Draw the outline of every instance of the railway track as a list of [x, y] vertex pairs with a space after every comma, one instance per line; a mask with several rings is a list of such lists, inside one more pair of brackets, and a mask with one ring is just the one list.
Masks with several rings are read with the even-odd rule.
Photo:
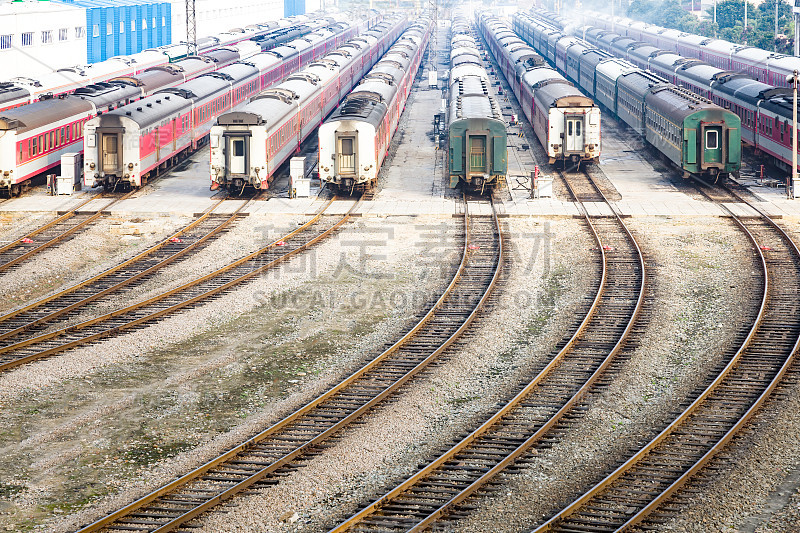
[[21, 308], [0, 316], [0, 347], [13, 344], [24, 337], [54, 326], [54, 322], [60, 318], [66, 320], [83, 311], [86, 305], [124, 290], [129, 290], [142, 283], [159, 270], [184, 258], [207, 245], [232, 227], [233, 223], [244, 216], [243, 211], [251, 202], [245, 202], [231, 214], [213, 213], [226, 199], [223, 198], [206, 210], [202, 215], [180, 230], [150, 248], [123, 262], [95, 276]]
[[81, 212], [80, 209], [98, 198], [92, 197], [82, 202], [63, 215], [20, 238], [0, 247], [0, 273], [19, 264], [36, 254], [54, 245], [74, 236], [77, 232], [103, 216], [103, 212], [114, 204], [130, 197], [136, 191], [132, 191], [122, 196], [113, 199], [97, 211], [89, 212]]
[[546, 437], [552, 438], [551, 431], [565, 415], [578, 405], [587, 392], [598, 381], [622, 348], [642, 306], [645, 286], [644, 262], [638, 246], [619, 216], [590, 216], [583, 202], [604, 200], [602, 194], [585, 173], [564, 178], [567, 186], [580, 204], [599, 251], [598, 280], [592, 302], [571, 338], [565, 342], [551, 360], [502, 407], [479, 427], [396, 488], [367, 506], [331, 531], [420, 531], [437, 526], [436, 522], [446, 515], [457, 517], [468, 512], [464, 504], [469, 497], [492, 481], [496, 475], [525, 455], [531, 447]]
[[228, 289], [251, 279], [319, 241], [334, 231], [348, 220], [360, 202], [356, 201], [345, 215], [338, 217], [323, 217], [324, 212], [333, 203], [332, 198], [311, 220], [274, 242], [228, 265], [173, 289], [142, 301], [86, 321], [17, 341], [10, 340], [4, 344], [0, 340], [0, 371], [8, 370], [17, 366], [136, 328], [218, 295]]
[[503, 246], [499, 223], [492, 205], [492, 216], [471, 216], [469, 202], [464, 214], [465, 234], [462, 259], [458, 269], [445, 291], [420, 321], [396, 343], [330, 390], [264, 431], [193, 471], [118, 511], [84, 528], [80, 532], [129, 530], [160, 532], [186, 527], [188, 522], [234, 495], [254, 485], [275, 483], [277, 476], [297, 467], [297, 460], [316, 451], [327, 440], [346, 428], [381, 402], [396, 393], [459, 338], [468, 328], [490, 296], [501, 271]]
[[[778, 385], [794, 359], [800, 340], [800, 309], [797, 299], [800, 288], [800, 251], [788, 235], [771, 219], [754, 205], [734, 193], [701, 191], [708, 197], [718, 202], [750, 240], [759, 260], [764, 281], [759, 313], [742, 345], [708, 386], [659, 434], [615, 470], [568, 506], [540, 526], [534, 531], [621, 531], [640, 524], [653, 526], [675, 514], [677, 510], [665, 507], [688, 481], [713, 459], [764, 403]], [[747, 204], [752, 211], [748, 216], [736, 216], [726, 203]]]

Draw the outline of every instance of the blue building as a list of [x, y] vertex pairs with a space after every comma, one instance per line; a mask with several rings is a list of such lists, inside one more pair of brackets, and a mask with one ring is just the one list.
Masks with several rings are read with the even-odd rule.
[[284, 17], [286, 17], [305, 14], [306, 12], [305, 0], [284, 0]]
[[62, 3], [84, 8], [86, 12], [87, 61], [91, 63], [102, 61], [114, 56], [135, 54], [146, 49], [172, 43], [171, 12], [171, 4], [167, 2], [140, 0], [57, 0]]

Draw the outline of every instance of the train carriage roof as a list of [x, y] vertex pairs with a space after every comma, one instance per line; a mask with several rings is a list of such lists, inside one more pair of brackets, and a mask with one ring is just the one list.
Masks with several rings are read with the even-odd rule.
[[761, 109], [771, 112], [776, 115], [784, 117], [789, 123], [791, 123], [793, 111], [791, 98], [780, 96], [765, 99], [761, 106]]
[[465, 96], [461, 96], [451, 99], [450, 106], [450, 125], [458, 120], [481, 118], [497, 120], [502, 120], [502, 116], [498, 103], [492, 98], [485, 95], [469, 95]]
[[546, 85], [550, 83], [569, 83], [564, 76], [551, 68], [547, 67], [539, 67], [527, 71], [522, 77], [522, 83], [526, 84], [527, 86], [535, 89]]
[[332, 122], [343, 120], [353, 120], [366, 123], [377, 129], [388, 109], [386, 102], [378, 101], [369, 94], [351, 94], [337, 108], [325, 122], [326, 124]]
[[707, 87], [711, 85], [711, 81], [718, 75], [724, 72], [724, 70], [713, 66], [703, 62], [689, 62], [682, 65], [676, 69], [676, 73], [681, 79], [685, 79]]
[[488, 75], [482, 65], [478, 65], [473, 63], [469, 63], [465, 64], [462, 64], [455, 67], [450, 70], [450, 79], [451, 83], [465, 76], [476, 76], [484, 78], [488, 80]]
[[627, 51], [630, 56], [633, 56], [640, 60], [645, 62], [649, 60], [651, 55], [661, 51], [661, 49], [650, 44], [646, 43], [634, 43]]
[[470, 47], [462, 46], [463, 47], [452, 48], [450, 55], [451, 59], [464, 55], [465, 56], [472, 56], [480, 60], [480, 51], [474, 47]]
[[383, 102], [388, 104], [392, 99], [397, 90], [397, 85], [390, 85], [383, 81], [364, 79], [346, 98], [359, 96], [372, 99], [376, 102]]
[[734, 58], [741, 59], [745, 59], [752, 62], [761, 63], [766, 63], [769, 59], [779, 56], [773, 52], [753, 47], [744, 47], [735, 50], [732, 54]]
[[487, 84], [487, 79], [483, 77], [472, 75], [462, 77], [454, 83], [452, 95], [457, 94], [461, 96], [480, 95], [488, 96], [489, 94]]
[[579, 41], [574, 44], [570, 46], [567, 52], [568, 56], [580, 57], [586, 51], [595, 49], [594, 45], [583, 41]]
[[217, 124], [222, 126], [235, 125], [255, 125], [264, 126], [268, 128], [275, 124], [279, 123], [292, 112], [295, 110], [294, 104], [286, 100], [279, 98], [270, 98], [266, 91], [249, 102], [245, 106], [239, 110], [222, 114], [217, 119]]
[[229, 80], [227, 80], [225, 75], [221, 75], [216, 72], [202, 75], [181, 85], [179, 88], [169, 88], [163, 89], [155, 93], [156, 95], [164, 93], [187, 95], [194, 101], [201, 100], [223, 89], [229, 87]]
[[675, 71], [685, 58], [677, 54], [671, 52], [658, 55], [650, 59], [651, 64], [657, 65], [666, 70]]
[[118, 77], [111, 80], [129, 84], [132, 86], [140, 88], [148, 94], [160, 88], [182, 82], [184, 80], [183, 73], [178, 69], [173, 69], [154, 67], [144, 72], [134, 76], [130, 76]]
[[800, 71], [800, 58], [792, 56], [781, 56], [772, 60], [770, 64], [773, 70], [779, 68], [785, 72], [790, 73], [794, 70]]
[[709, 110], [713, 111], [716, 110], [724, 111], [720, 107], [701, 97], [685, 89], [669, 85], [668, 86], [653, 88], [645, 97], [648, 109], [652, 109], [661, 115], [677, 124], [681, 124], [686, 118], [697, 113]]
[[56, 121], [82, 114], [88, 115], [94, 111], [89, 102], [80, 98], [68, 96], [64, 98], [56, 98], [6, 110], [0, 112], [0, 131], [11, 130], [17, 130], [18, 133], [22, 133], [49, 125]]
[[0, 105], [3, 105], [9, 102], [22, 98], [29, 98], [31, 95], [31, 91], [26, 88], [7, 82], [0, 82]]
[[142, 129], [160, 125], [165, 119], [177, 113], [190, 110], [192, 101], [176, 94], [159, 93], [98, 116], [95, 120], [100, 127], [117, 126], [122, 126], [125, 119], [133, 121]]
[[282, 45], [280, 46], [276, 46], [267, 52], [273, 54], [282, 59], [286, 60], [290, 59], [299, 55], [297, 49]]
[[548, 109], [554, 107], [560, 108], [577, 106], [582, 108], [595, 107], [593, 100], [587, 97], [579, 90], [567, 82], [554, 82], [537, 88], [534, 93], [534, 99], [541, 105]]
[[713, 93], [724, 95], [730, 98], [736, 98], [755, 107], [761, 99], [761, 93], [772, 88], [771, 86], [756, 80], [746, 75], [730, 73], [724, 73], [717, 76], [713, 87]]
[[733, 53], [737, 49], [742, 47], [742, 45], [738, 45], [731, 43], [727, 41], [716, 39], [714, 39], [704, 44], [705, 52], [711, 51], [722, 55], [727, 56]]
[[640, 70], [622, 74], [617, 81], [619, 88], [624, 88], [637, 96], [639, 100], [644, 100], [646, 94], [655, 88], [669, 85], [667, 81], [653, 73]]
[[580, 55], [581, 64], [588, 64], [594, 69], [599, 62], [614, 57], [610, 54], [602, 50], [596, 49], [592, 49], [586, 51]]
[[596, 70], [597, 73], [601, 73], [611, 79], [616, 80], [620, 75], [640, 69], [627, 61], [617, 58], [613, 58], [602, 61], [597, 65]]
[[220, 63], [225, 64], [238, 60], [240, 57], [239, 51], [235, 49], [231, 48], [219, 48], [204, 54], [204, 57], [207, 57], [211, 59], [216, 63]]
[[578, 38], [573, 36], [564, 36], [556, 42], [556, 50], [563, 50], [573, 44], [582, 41]]

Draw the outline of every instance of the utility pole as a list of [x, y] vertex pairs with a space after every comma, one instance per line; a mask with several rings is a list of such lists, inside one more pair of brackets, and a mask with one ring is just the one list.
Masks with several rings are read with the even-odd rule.
[[747, 44], [748, 22], [748, 17], [747, 0], [744, 0], [744, 25], [743, 32], [744, 42], [745, 46]]
[[794, 56], [800, 56], [800, 42], [798, 39], [798, 30], [800, 30], [800, 1], [795, 0], [793, 5], [794, 27]]
[[196, 17], [195, 4], [195, 0], [185, 0], [186, 18], [186, 36], [188, 51], [188, 55], [197, 55]]
[[793, 91], [793, 127], [792, 150], [792, 176], [790, 198], [796, 198], [800, 195], [800, 191], [797, 186], [798, 173], [797, 166], [798, 135], [797, 114], [798, 80], [798, 71], [794, 70], [791, 80]]
[[777, 39], [778, 33], [779, 11], [779, 4], [780, 0], [775, 0], [775, 15], [774, 34], [773, 47], [773, 51], [777, 51]]

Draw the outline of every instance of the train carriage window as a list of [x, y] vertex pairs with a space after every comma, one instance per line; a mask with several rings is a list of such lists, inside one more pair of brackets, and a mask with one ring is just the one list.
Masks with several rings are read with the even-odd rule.
[[718, 132], [715, 130], [706, 131], [706, 149], [713, 150], [718, 149]]

